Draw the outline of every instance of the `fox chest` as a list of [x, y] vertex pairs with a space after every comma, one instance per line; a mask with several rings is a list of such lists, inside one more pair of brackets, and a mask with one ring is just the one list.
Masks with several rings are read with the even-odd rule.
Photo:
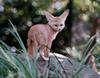
[[52, 35], [53, 34], [49, 35], [47, 40], [49, 41], [47, 42], [51, 42], [56, 38], [56, 34]]
[[[52, 43], [52, 42], [56, 37], [57, 34], [55, 33], [56, 34], [52, 34], [50, 33], [46, 32], [44, 33], [40, 33], [40, 35], [41, 37], [38, 37], [44, 41], [44, 43], [49, 44], [47, 43]], [[37, 35], [39, 36], [39, 34]]]

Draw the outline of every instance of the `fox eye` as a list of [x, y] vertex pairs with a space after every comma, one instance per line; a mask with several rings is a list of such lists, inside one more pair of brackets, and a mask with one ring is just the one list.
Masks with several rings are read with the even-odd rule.
[[60, 24], [60, 26], [63, 26], [63, 24]]
[[57, 27], [57, 25], [54, 26]]

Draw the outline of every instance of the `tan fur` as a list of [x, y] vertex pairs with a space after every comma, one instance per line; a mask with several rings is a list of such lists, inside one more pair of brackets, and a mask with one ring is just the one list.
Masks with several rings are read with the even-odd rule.
[[[52, 43], [53, 41], [56, 37], [59, 32], [65, 27], [64, 23], [66, 19], [66, 18], [68, 15], [69, 11], [67, 9], [63, 14], [58, 17], [55, 17], [48, 12], [46, 11], [45, 10], [44, 14], [46, 17], [48, 21], [48, 23], [46, 24], [38, 24], [31, 27], [28, 33], [28, 37], [27, 41], [28, 51], [30, 56], [35, 56], [36, 55], [36, 51], [40, 48], [40, 52], [43, 52], [45, 57], [49, 57], [48, 56], [49, 49], [47, 47], [51, 48]], [[58, 26], [55, 26], [56, 25]]]

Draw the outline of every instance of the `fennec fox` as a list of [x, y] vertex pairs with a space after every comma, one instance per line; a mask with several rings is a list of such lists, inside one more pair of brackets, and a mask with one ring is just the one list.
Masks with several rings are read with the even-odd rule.
[[41, 55], [42, 53], [42, 57], [45, 59], [47, 56], [48, 58], [49, 52], [48, 54], [49, 50], [47, 47], [51, 48], [52, 43], [54, 39], [55, 39], [57, 35], [65, 26], [64, 22], [65, 22], [67, 15], [68, 17], [69, 11], [70, 10], [67, 10], [63, 12], [64, 13], [59, 16], [54, 16], [48, 12], [46, 11], [44, 11], [44, 15], [46, 16], [48, 23], [46, 24], [37, 24], [31, 27], [28, 33], [28, 37], [27, 42], [28, 50], [29, 54], [28, 52], [29, 56], [33, 57], [33, 55], [34, 57], [37, 51], [37, 49], [41, 48], [39, 49]]

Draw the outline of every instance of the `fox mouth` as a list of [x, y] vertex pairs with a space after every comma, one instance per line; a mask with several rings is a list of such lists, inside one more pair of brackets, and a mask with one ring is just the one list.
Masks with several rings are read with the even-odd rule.
[[53, 28], [56, 29], [54, 30], [58, 32], [62, 30], [61, 28], [57, 27]]
[[60, 31], [63, 29], [58, 28], [55, 30]]

